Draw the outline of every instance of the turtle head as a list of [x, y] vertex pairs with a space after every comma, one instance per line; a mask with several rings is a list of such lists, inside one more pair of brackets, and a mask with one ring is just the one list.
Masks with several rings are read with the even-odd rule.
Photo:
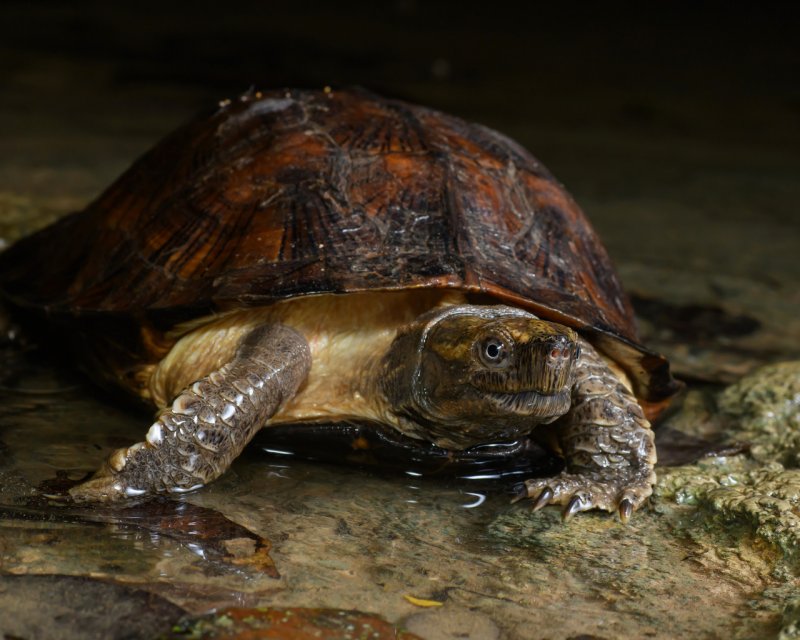
[[570, 406], [575, 364], [580, 352], [577, 334], [570, 328], [542, 320], [522, 310], [503, 306], [458, 305], [434, 311], [421, 317], [395, 340], [386, 360], [389, 366], [384, 377], [384, 390], [395, 411], [421, 427], [416, 434], [446, 448], [464, 448], [480, 443], [513, 439], [529, 432], [538, 424], [551, 422], [567, 412]]

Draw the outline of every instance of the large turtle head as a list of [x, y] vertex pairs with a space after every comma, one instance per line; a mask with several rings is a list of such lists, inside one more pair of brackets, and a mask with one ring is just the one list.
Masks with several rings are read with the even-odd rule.
[[464, 448], [480, 443], [513, 439], [529, 432], [538, 424], [551, 422], [567, 412], [570, 406], [575, 364], [580, 352], [577, 334], [565, 326], [544, 321], [522, 310], [503, 306], [458, 305], [433, 311], [421, 317], [395, 340], [385, 360], [384, 392], [396, 414], [402, 418], [405, 427], [440, 446], [451, 448]]

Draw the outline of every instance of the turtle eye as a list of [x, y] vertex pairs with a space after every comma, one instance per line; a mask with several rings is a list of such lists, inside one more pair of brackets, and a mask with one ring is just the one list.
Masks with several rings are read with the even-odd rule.
[[497, 337], [493, 336], [489, 336], [482, 341], [479, 346], [479, 356], [481, 361], [486, 365], [492, 367], [496, 367], [504, 365], [508, 358], [508, 350], [504, 341]]

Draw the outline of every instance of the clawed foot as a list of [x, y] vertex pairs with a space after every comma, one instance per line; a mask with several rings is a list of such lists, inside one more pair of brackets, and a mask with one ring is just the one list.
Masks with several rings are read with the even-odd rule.
[[651, 494], [655, 476], [651, 469], [641, 469], [637, 471], [631, 470], [600, 473], [594, 472], [575, 474], [564, 472], [552, 478], [534, 479], [525, 481], [525, 487], [516, 500], [530, 498], [534, 499], [533, 510], [537, 511], [547, 505], [563, 505], [562, 519], [568, 520], [577, 513], [591, 509], [600, 509], [618, 513], [621, 521], [626, 524], [635, 509], [641, 506]]
[[88, 502], [95, 503], [124, 502], [143, 495], [147, 492], [145, 488], [133, 486], [129, 477], [124, 472], [129, 460], [133, 458], [136, 452], [136, 444], [134, 447], [119, 449], [112, 454], [92, 477], [70, 489], [69, 494], [74, 501], [84, 503]]
[[126, 487], [112, 476], [99, 476], [97, 474], [90, 479], [75, 486], [68, 491], [70, 498], [77, 503], [118, 503], [129, 500], [129, 496], [125, 492]]
[[119, 449], [110, 456], [90, 479], [77, 485], [69, 490], [69, 495], [75, 502], [108, 503], [129, 503], [165, 493], [183, 493], [203, 486], [194, 477], [184, 471], [166, 464], [158, 449], [145, 443], [137, 443], [130, 447]]

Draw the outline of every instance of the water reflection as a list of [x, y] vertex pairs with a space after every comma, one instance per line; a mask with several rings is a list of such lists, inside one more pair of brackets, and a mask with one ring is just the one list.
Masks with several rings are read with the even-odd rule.
[[465, 495], [476, 497], [474, 501], [470, 503], [463, 504], [462, 507], [469, 509], [476, 508], [482, 505], [486, 500], [486, 494], [466, 492]]
[[349, 421], [334, 423], [319, 423], [297, 426], [283, 425], [263, 430], [256, 436], [254, 443], [266, 455], [333, 464], [344, 464], [388, 477], [408, 477], [418, 479], [434, 479], [440, 487], [444, 484], [465, 494], [477, 497], [464, 508], [476, 508], [486, 501], [485, 491], [517, 494], [522, 479], [555, 475], [563, 468], [561, 461], [529, 439], [479, 445], [464, 451], [450, 451], [406, 437], [379, 423]]

